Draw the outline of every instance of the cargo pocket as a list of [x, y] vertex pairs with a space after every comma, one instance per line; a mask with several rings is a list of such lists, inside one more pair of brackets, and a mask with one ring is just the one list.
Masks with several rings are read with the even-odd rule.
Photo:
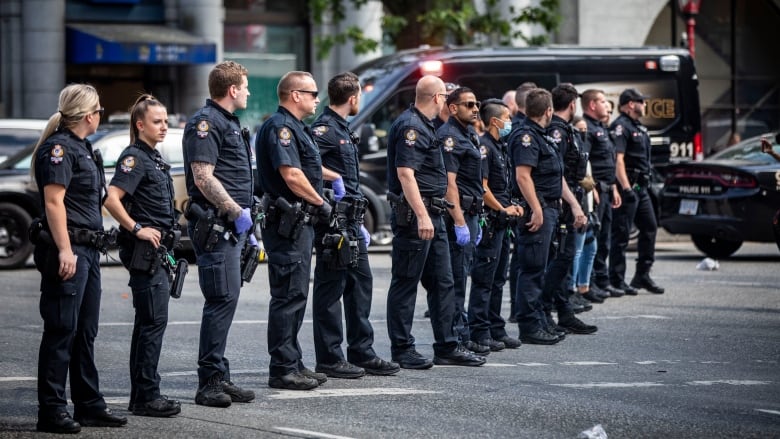
[[[268, 255], [269, 269], [269, 284], [272, 297], [286, 297], [288, 293], [290, 282], [290, 276], [302, 261], [303, 257], [300, 252], [275, 252]], [[308, 283], [308, 279], [305, 281]]]
[[225, 267], [225, 254], [222, 252], [208, 252], [202, 254], [197, 257], [198, 271], [200, 286], [204, 296], [208, 300], [214, 300], [226, 297], [228, 293], [227, 273]]
[[392, 247], [392, 274], [402, 278], [415, 278], [419, 276], [423, 269], [424, 265], [424, 255], [425, 241], [417, 239], [403, 239], [405, 240], [394, 239]]
[[70, 279], [69, 281], [48, 285], [43, 289], [40, 304], [40, 313], [44, 323], [44, 327], [45, 331], [71, 332], [76, 329], [77, 291], [77, 284]]
[[520, 250], [522, 265], [528, 269], [540, 269], [544, 268], [545, 263], [547, 256], [547, 252], [549, 252], [549, 248], [544, 248], [541, 233], [523, 233], [518, 238], [518, 243], [521, 247]]

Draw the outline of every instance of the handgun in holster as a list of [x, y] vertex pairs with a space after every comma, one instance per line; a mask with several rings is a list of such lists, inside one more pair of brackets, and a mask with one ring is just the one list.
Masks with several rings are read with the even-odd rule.
[[190, 202], [187, 209], [185, 216], [189, 221], [196, 220], [192, 239], [202, 248], [206, 251], [212, 251], [223, 237], [228, 233], [233, 234], [226, 230], [224, 222], [219, 220], [212, 209], [205, 210], [196, 203]]
[[387, 199], [395, 213], [396, 223], [399, 227], [408, 227], [412, 222], [412, 210], [406, 201], [403, 193], [397, 195], [391, 192], [387, 192]]
[[[258, 246], [250, 244], [250, 238], [246, 238], [241, 254], [240, 266], [242, 283], [251, 281], [259, 263], [260, 250]], [[250, 209], [250, 214], [253, 221], [249, 231], [250, 234], [254, 234], [255, 226], [258, 222], [262, 222], [264, 213], [261, 199], [255, 196]]]
[[278, 197], [275, 202], [275, 205], [278, 209], [278, 217], [279, 217], [277, 233], [281, 236], [293, 240], [297, 240], [301, 232], [309, 217], [307, 213], [302, 210], [301, 203], [295, 202], [291, 204], [283, 197]]

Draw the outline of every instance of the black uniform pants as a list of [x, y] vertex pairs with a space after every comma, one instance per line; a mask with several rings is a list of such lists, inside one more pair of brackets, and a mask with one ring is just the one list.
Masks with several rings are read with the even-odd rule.
[[387, 301], [388, 330], [393, 356], [415, 347], [415, 340], [411, 333], [418, 285], [421, 282], [427, 293], [427, 299], [434, 338], [433, 348], [436, 355], [448, 353], [457, 348], [458, 342], [453, 330], [454, 300], [454, 289], [447, 233], [442, 215], [430, 214], [434, 229], [434, 236], [432, 240], [419, 240], [417, 221], [413, 220], [408, 226], [397, 226], [394, 212], [391, 216], [391, 224], [394, 235], [391, 256], [392, 260], [391, 279]]
[[476, 237], [480, 231], [479, 219], [479, 215], [469, 215], [464, 213], [465, 223], [469, 230], [470, 236], [470, 240], [466, 245], [462, 246], [457, 243], [454, 229], [454, 225], [450, 219], [447, 220], [448, 226], [448, 236], [452, 270], [454, 285], [454, 293], [455, 307], [453, 319], [453, 330], [456, 336], [462, 341], [466, 341], [470, 340], [468, 318], [466, 314], [465, 303], [467, 284], [473, 261], [476, 244]]
[[477, 246], [471, 274], [471, 287], [469, 299], [468, 316], [471, 338], [478, 342], [489, 338], [498, 339], [506, 337], [505, 322], [501, 315], [503, 289], [507, 279], [507, 265], [509, 257], [510, 243], [506, 228], [494, 230], [491, 236], [484, 232], [481, 243]]
[[541, 296], [543, 291], [546, 270], [551, 242], [559, 213], [556, 207], [547, 206], [543, 208], [543, 224], [537, 232], [531, 232], [525, 227], [519, 227], [520, 232], [516, 239], [516, 244], [518, 255], [517, 290], [518, 324], [521, 333], [532, 333], [542, 329], [546, 318]]
[[362, 362], [373, 359], [376, 355], [372, 347], [374, 338], [373, 328], [369, 321], [372, 299], [373, 279], [369, 263], [367, 248], [362, 236], [358, 236], [359, 259], [357, 267], [340, 270], [329, 270], [322, 258], [321, 251], [317, 251], [313, 291], [313, 320], [315, 351], [318, 364], [332, 364], [345, 359], [341, 347], [343, 340], [342, 313], [342, 298], [348, 345], [347, 352], [348, 360], [353, 363]]
[[514, 239], [510, 240], [510, 257], [508, 278], [510, 286], [510, 317], [517, 317], [518, 310], [516, 298], [517, 298], [517, 276], [519, 271], [520, 257], [518, 253], [517, 237], [519, 236], [520, 230], [525, 226], [521, 225], [515, 226], [511, 228]]
[[[241, 287], [240, 254], [247, 236], [243, 233], [236, 243], [221, 238], [211, 251], [206, 251], [198, 245], [197, 240], [192, 241], [197, 260], [199, 284], [205, 300], [202, 313], [198, 360], [198, 374], [201, 387], [205, 385], [213, 374], [220, 373], [224, 381], [230, 381], [229, 361], [224, 355], [226, 348], [228, 334], [236, 311]], [[189, 236], [194, 236], [194, 222], [189, 222]]]
[[609, 284], [609, 277], [607, 264], [607, 260], [609, 253], [613, 218], [612, 197], [613, 199], [611, 186], [602, 191], [599, 184], [599, 198], [600, 202], [596, 206], [596, 213], [599, 219], [601, 225], [597, 237], [597, 252], [594, 258], [592, 276], [592, 283], [599, 287], [604, 288]]
[[277, 223], [271, 223], [263, 231], [263, 241], [268, 257], [268, 264], [270, 295], [268, 325], [268, 349], [270, 357], [269, 377], [278, 377], [299, 371], [303, 368], [302, 351], [297, 337], [303, 321], [308, 295], [314, 232], [311, 225], [304, 225], [297, 240], [293, 240], [280, 236], [277, 232]]
[[614, 213], [612, 229], [612, 238], [609, 256], [609, 277], [612, 285], [619, 286], [625, 281], [626, 261], [626, 250], [632, 223], [636, 225], [639, 232], [637, 247], [637, 271], [648, 271], [654, 262], [654, 255], [657, 226], [655, 214], [651, 200], [646, 190], [636, 191], [636, 200], [627, 202], [623, 198], [623, 203]]
[[[98, 329], [101, 294], [101, 277], [99, 261], [100, 253], [94, 248], [76, 245], [71, 247], [77, 258], [75, 275], [66, 281], [42, 276], [39, 309], [43, 322], [43, 333], [39, 351], [37, 384], [40, 417], [66, 411], [67, 399], [65, 393], [66, 381], [70, 373], [71, 398], [74, 404], [76, 413], [83, 415], [102, 411], [107, 407], [99, 388], [99, 379], [94, 360], [94, 342]], [[58, 263], [56, 248], [52, 257], [45, 257], [49, 247], [45, 245], [37, 245], [34, 255], [36, 265], [40, 271], [46, 263]]]
[[557, 230], [553, 230], [553, 234], [558, 234], [558, 248], [556, 253], [549, 263], [546, 271], [542, 299], [543, 306], [548, 320], [552, 310], [556, 310], [559, 317], [566, 315], [574, 315], [573, 311], [568, 299], [568, 285], [573, 261], [576, 250], [576, 244], [574, 234], [573, 215], [564, 215], [566, 218], [566, 233], [562, 234]]

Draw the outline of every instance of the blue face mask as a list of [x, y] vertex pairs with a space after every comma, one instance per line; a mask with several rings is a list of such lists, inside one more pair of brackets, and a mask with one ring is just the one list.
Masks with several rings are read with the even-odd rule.
[[500, 138], [504, 138], [510, 134], [512, 126], [512, 122], [510, 121], [504, 121], [504, 127], [499, 129], [499, 136]]

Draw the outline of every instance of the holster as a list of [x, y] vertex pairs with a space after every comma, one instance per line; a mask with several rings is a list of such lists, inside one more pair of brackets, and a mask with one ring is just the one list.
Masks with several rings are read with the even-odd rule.
[[249, 245], [247, 244], [242, 251], [241, 256], [241, 276], [242, 282], [251, 282], [251, 281], [259, 263], [259, 259], [260, 249], [256, 246]]
[[153, 275], [160, 263], [160, 259], [156, 249], [150, 241], [142, 240], [135, 238], [133, 245], [133, 251], [128, 269], [151, 274]]
[[232, 237], [232, 233], [226, 229], [225, 222], [217, 217], [213, 209], [209, 208], [205, 209], [194, 202], [190, 202], [185, 217], [191, 221], [195, 220], [195, 225], [192, 238], [198, 245], [206, 251], [213, 251], [219, 240], [228, 234]]
[[297, 202], [290, 204], [284, 197], [278, 197], [275, 202], [278, 212], [278, 218], [277, 233], [282, 237], [292, 240], [297, 240], [304, 226], [308, 221], [309, 216], [302, 208], [301, 203]]
[[183, 287], [185, 278], [188, 271], [188, 263], [186, 259], [180, 259], [176, 261], [176, 265], [169, 270], [169, 280], [170, 288], [169, 292], [171, 297], [177, 299], [181, 297]]
[[343, 270], [349, 267], [356, 267], [358, 259], [358, 244], [357, 239], [351, 239], [347, 233], [329, 233], [323, 236], [322, 245], [322, 259], [328, 269], [333, 270]]
[[413, 211], [412, 210], [406, 201], [403, 194], [397, 195], [391, 192], [387, 192], [387, 198], [395, 214], [396, 224], [400, 227], [408, 227], [412, 222]]

